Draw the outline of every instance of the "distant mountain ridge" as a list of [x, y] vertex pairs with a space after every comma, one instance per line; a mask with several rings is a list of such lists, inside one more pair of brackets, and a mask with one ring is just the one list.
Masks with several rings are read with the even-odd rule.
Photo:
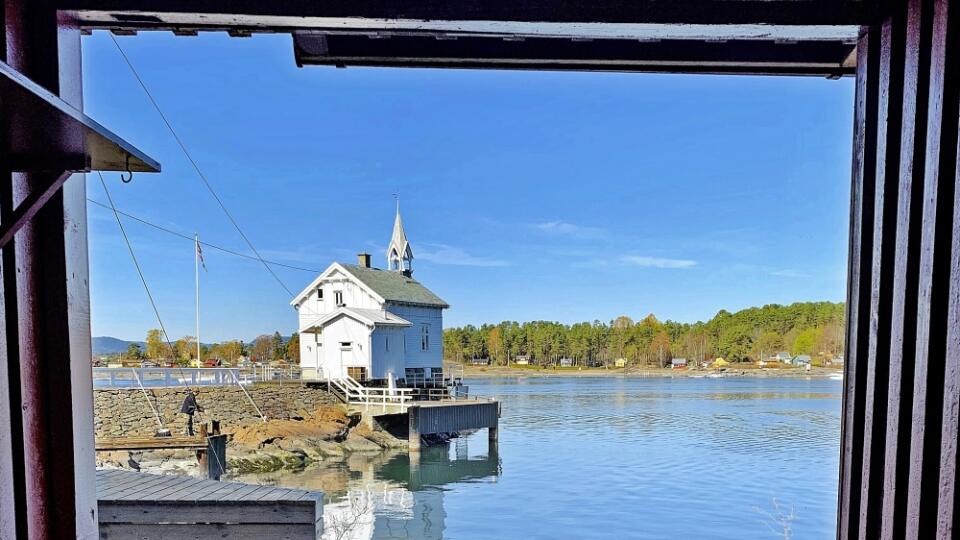
[[[144, 350], [146, 346], [145, 341], [130, 341], [108, 336], [96, 336], [92, 338], [92, 352], [94, 356], [101, 355], [118, 354], [126, 351], [131, 344], [137, 344]], [[291, 336], [282, 336], [284, 344], [291, 340]], [[244, 340], [244, 344], [249, 345], [255, 340]], [[209, 343], [203, 343], [204, 346], [209, 346]]]
[[131, 344], [137, 344], [145, 348], [145, 343], [141, 341], [129, 341], [107, 336], [92, 337], [92, 351], [94, 355], [98, 355], [115, 354], [125, 352]]

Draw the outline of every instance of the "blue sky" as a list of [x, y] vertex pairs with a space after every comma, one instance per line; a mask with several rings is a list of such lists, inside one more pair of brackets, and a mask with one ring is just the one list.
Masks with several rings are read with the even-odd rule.
[[[721, 309], [810, 300], [843, 300], [845, 287], [853, 80], [623, 74], [295, 67], [289, 35], [238, 39], [219, 34], [184, 37], [147, 33], [118, 39], [198, 162], [263, 257], [320, 271], [334, 260], [354, 262], [357, 251], [368, 250], [381, 267], [392, 224], [395, 192], [400, 192], [403, 217], [415, 256], [415, 277], [453, 305], [445, 314], [446, 326], [507, 320], [609, 320], [621, 314], [687, 321], [707, 319]], [[238, 251], [249, 251], [197, 177], [103, 31], [83, 39], [86, 113], [163, 163], [162, 175], [137, 174], [131, 184], [121, 184], [116, 173], [106, 175], [116, 206], [131, 214]], [[206, 249], [208, 271], [202, 275], [202, 340], [251, 339], [261, 333], [295, 331], [296, 319], [287, 294], [258, 263]], [[90, 206], [92, 334], [140, 340], [156, 323], [110, 212]], [[126, 219], [126, 224], [172, 338], [193, 333], [193, 244]], [[296, 293], [316, 276], [310, 272], [279, 268], [276, 273]], [[97, 176], [89, 175], [87, 192], [96, 201], [106, 201]]]

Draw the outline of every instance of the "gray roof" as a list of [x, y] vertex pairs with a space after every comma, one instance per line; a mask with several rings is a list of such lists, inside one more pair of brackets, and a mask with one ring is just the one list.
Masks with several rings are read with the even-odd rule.
[[367, 268], [356, 265], [340, 263], [342, 267], [370, 288], [378, 295], [388, 302], [445, 308], [450, 307], [446, 302], [414, 279], [406, 276], [399, 272], [382, 270], [375, 268]]

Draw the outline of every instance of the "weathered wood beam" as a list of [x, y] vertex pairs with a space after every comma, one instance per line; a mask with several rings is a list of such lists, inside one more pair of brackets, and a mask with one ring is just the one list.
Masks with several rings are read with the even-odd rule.
[[930, 48], [932, 17], [932, 0], [909, 0], [904, 24], [905, 48], [903, 84], [902, 125], [900, 139], [898, 202], [896, 212], [896, 232], [890, 336], [888, 398], [886, 406], [886, 423], [883, 492], [879, 538], [896, 539], [904, 537], [907, 495], [916, 338], [918, 276], [915, 269], [920, 257], [920, 222], [922, 218], [924, 157], [926, 144], [927, 104], [930, 75]]
[[58, 174], [50, 173], [45, 180], [49, 183], [42, 187], [37, 186], [17, 207], [12, 213], [11, 219], [0, 224], [0, 249], [6, 247], [20, 229], [35, 216], [38, 211], [60, 190], [64, 182], [72, 176], [73, 171], [66, 171]]
[[890, 338], [897, 214], [902, 108], [905, 35], [905, 9], [886, 19], [876, 30], [880, 34], [877, 52], [879, 57], [875, 170], [874, 214], [872, 226], [872, 249], [867, 357], [866, 362], [866, 383], [862, 390], [864, 397], [863, 473], [861, 479], [858, 536], [862, 538], [877, 538], [880, 526], [880, 512], [884, 495], [883, 482], [889, 372]]
[[879, 83], [879, 33], [876, 27], [869, 27], [857, 45], [857, 78], [855, 96], [854, 129], [848, 280], [846, 354], [841, 435], [840, 492], [838, 530], [838, 540], [856, 539], [860, 509], [861, 476], [863, 471], [864, 407], [868, 352], [870, 289], [872, 268], [870, 256], [873, 250], [872, 224], [874, 219], [874, 209], [878, 87]]
[[469, 21], [570, 22], [687, 24], [863, 25], [877, 21], [880, 2], [873, 0], [604, 0], [589, 2], [571, 2], [564, 0], [485, 1], [481, 0], [442, 1], [438, 0], [290, 0], [276, 1], [248, 0], [58, 0], [60, 10], [76, 11], [82, 21], [89, 22], [100, 16], [101, 22], [114, 21], [117, 28], [136, 29], [175, 21], [184, 26], [226, 23], [232, 27], [246, 25], [281, 28], [298, 27], [290, 19], [343, 17], [354, 18]]
[[611, 39], [583, 40], [539, 37], [517, 40], [449, 34], [442, 36], [426, 33], [383, 34], [377, 40], [361, 34], [303, 32], [294, 34], [294, 51], [298, 65], [411, 67], [648, 72], [685, 72], [775, 74], [799, 74], [837, 76], [852, 74], [856, 67], [845, 62], [854, 46], [841, 41], [785, 42], [746, 40], [713, 41], [693, 40], [666, 40], [640, 41], [633, 39]]
[[916, 349], [909, 478], [905, 538], [925, 538], [934, 536], [937, 528], [941, 449], [941, 426], [944, 409], [944, 364], [948, 310], [950, 249], [952, 242], [952, 217], [957, 167], [957, 138], [958, 99], [960, 95], [960, 16], [960, 3], [943, 0], [936, 0], [933, 15], [928, 112], [924, 177], [924, 200], [922, 212], [920, 257], [917, 268], [919, 284]]

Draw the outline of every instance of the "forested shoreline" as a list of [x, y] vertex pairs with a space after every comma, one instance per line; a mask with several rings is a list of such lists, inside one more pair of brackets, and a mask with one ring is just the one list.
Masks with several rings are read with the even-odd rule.
[[444, 329], [444, 355], [449, 362], [468, 362], [474, 358], [489, 358], [493, 365], [506, 365], [523, 356], [534, 365], [554, 365], [562, 358], [571, 358], [575, 365], [612, 365], [619, 359], [632, 366], [665, 367], [673, 357], [682, 357], [694, 362], [721, 357], [733, 362], [758, 361], [784, 350], [794, 355], [810, 355], [816, 363], [842, 355], [844, 348], [845, 303], [821, 302], [803, 302], [784, 306], [775, 304], [749, 308], [732, 313], [722, 310], [707, 322], [686, 323], [658, 320], [653, 313], [637, 321], [623, 315], [610, 322], [597, 321], [568, 324], [548, 321], [515, 322], [505, 321], [498, 324], [470, 325]]

